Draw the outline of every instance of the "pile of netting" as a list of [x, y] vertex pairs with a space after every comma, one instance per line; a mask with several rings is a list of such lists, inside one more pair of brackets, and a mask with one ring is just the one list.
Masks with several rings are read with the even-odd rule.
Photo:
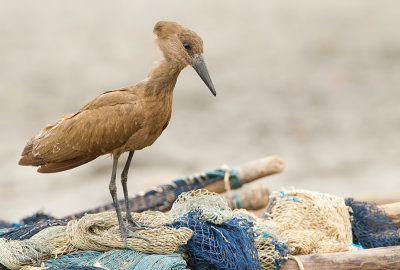
[[135, 231], [135, 233], [147, 239], [135, 238], [128, 238], [126, 250], [120, 235], [117, 219], [114, 211], [95, 214], [88, 214], [78, 220], [49, 220], [17, 228], [9, 229], [0, 234], [0, 263], [10, 269], [19, 269], [25, 265], [25, 269], [97, 269], [88, 267], [98, 267], [105, 269], [276, 269], [286, 261], [290, 250], [279, 238], [275, 227], [243, 210], [231, 210], [225, 200], [218, 194], [202, 190], [197, 190], [181, 194], [167, 213], [148, 211], [140, 213], [132, 213], [134, 218], [140, 223], [153, 226], [144, 230]]
[[271, 195], [269, 204], [263, 218], [274, 222], [281, 239], [286, 240], [286, 244], [290, 247], [292, 255], [303, 255], [316, 253], [348, 251], [358, 249], [382, 247], [400, 245], [400, 236], [399, 229], [395, 223], [374, 203], [360, 201], [356, 201], [351, 198], [346, 199], [329, 194], [305, 190], [282, 190]]
[[356, 201], [352, 198], [347, 198], [345, 201], [347, 205], [351, 208], [350, 213], [352, 217], [352, 222], [353, 240], [354, 244], [359, 245], [365, 248], [373, 248], [400, 245], [400, 234], [399, 229], [395, 223], [389, 218], [383, 210], [379, 208], [377, 204], [373, 202]]
[[0, 270], [1, 264], [10, 269], [50, 269], [90, 270], [103, 269], [277, 269], [294, 255], [328, 252], [335, 252], [400, 244], [400, 240], [397, 226], [374, 203], [360, 202], [323, 193], [301, 190], [285, 190], [271, 194], [269, 206], [263, 218], [258, 218], [244, 210], [231, 210], [222, 196], [202, 189], [181, 194], [167, 213], [152, 211], [132, 214], [136, 220], [153, 228], [134, 232], [150, 241], [139, 238], [128, 238], [126, 250], [119, 232], [117, 219], [114, 211], [97, 214], [88, 214], [78, 220], [58, 220], [43, 216], [36, 217], [40, 222], [24, 221], [27, 225], [17, 228], [0, 229]]

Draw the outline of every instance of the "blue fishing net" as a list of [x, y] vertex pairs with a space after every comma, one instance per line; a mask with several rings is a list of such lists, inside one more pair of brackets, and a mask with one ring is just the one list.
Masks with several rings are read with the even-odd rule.
[[280, 257], [280, 258], [275, 260], [274, 264], [276, 268], [274, 269], [279, 269], [287, 260], [288, 256], [290, 255], [290, 251], [288, 246], [285, 243], [274, 240], [271, 242], [274, 244], [275, 248], [275, 250], [279, 253]]
[[199, 219], [201, 215], [201, 210], [195, 209], [190, 211], [170, 225], [175, 228], [187, 227], [194, 231], [192, 238], [187, 243], [186, 247], [190, 262], [190, 267], [196, 269], [261, 269], [257, 251], [252, 240], [255, 236], [252, 227], [252, 222], [245, 219], [234, 218], [219, 224], [215, 224], [211, 222]]
[[46, 268], [46, 270], [104, 270], [104, 268], [97, 267], [93, 266], [69, 266], [65, 267], [54, 267]]
[[4, 221], [0, 220], [0, 229], [2, 229], [9, 228], [13, 226], [11, 223]]
[[49, 227], [56, 226], [61, 226], [66, 225], [67, 221], [63, 220], [59, 220], [52, 219], [41, 222], [42, 221], [40, 221], [36, 223], [33, 223], [29, 225], [24, 225], [17, 227], [13, 227], [2, 233], [0, 233], [0, 238], [3, 238], [9, 240], [23, 240], [31, 238], [33, 236], [43, 230]]
[[400, 245], [400, 238], [398, 234], [398, 226], [378, 207], [376, 203], [361, 201], [356, 201], [352, 198], [346, 198], [345, 203], [352, 208], [353, 213], [352, 214], [353, 218], [352, 222], [353, 238], [354, 244], [359, 244], [365, 248], [372, 248], [389, 246]]
[[163, 269], [167, 270], [172, 269], [180, 270], [186, 269], [186, 261], [181, 257], [179, 253], [174, 253], [170, 255], [147, 254], [133, 250], [113, 250], [105, 252], [85, 251], [76, 252], [65, 255], [58, 258], [50, 259], [44, 262], [46, 267], [51, 267], [51, 269], [86, 270], [94, 270], [98, 268], [78, 268], [81, 267], [94, 267], [94, 265], [103, 267], [107, 269], [123, 270], [146, 269], [162, 270]]
[[[138, 212], [142, 212], [147, 210], [160, 211], [165, 211], [171, 208], [172, 205], [181, 193], [202, 188], [205, 186], [224, 178], [225, 174], [225, 170], [220, 169], [218, 170], [211, 171], [174, 180], [169, 183], [160, 185], [156, 188], [148, 191], [143, 194], [138, 194], [131, 198], [130, 197], [129, 203], [131, 211]], [[85, 213], [97, 213], [115, 209], [114, 208], [111, 202], [110, 204], [103, 205], [93, 209], [74, 214], [69, 217], [74, 219], [82, 217]], [[237, 175], [237, 171], [235, 168], [231, 168], [229, 180], [233, 189], [241, 187], [243, 184]], [[119, 203], [122, 211], [126, 210], [123, 198]]]
[[[29, 216], [23, 219], [19, 222], [11, 223], [5, 221], [1, 221], [0, 219], [0, 229], [13, 228], [17, 228], [25, 225], [29, 225], [36, 224], [42, 222], [46, 222], [50, 220], [55, 220], [56, 218], [52, 216], [45, 214], [39, 211], [40, 212], [38, 212], [31, 216]], [[1, 235], [1, 231], [0, 233]]]

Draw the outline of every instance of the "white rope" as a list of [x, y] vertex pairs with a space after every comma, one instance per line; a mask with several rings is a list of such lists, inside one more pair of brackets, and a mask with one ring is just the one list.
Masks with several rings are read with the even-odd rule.
[[222, 168], [225, 172], [224, 179], [224, 187], [226, 192], [229, 197], [229, 199], [233, 202], [232, 192], [231, 187], [230, 179], [231, 173], [231, 168], [227, 165], [225, 164], [221, 166], [221, 170]]
[[304, 267], [301, 261], [296, 257], [292, 255], [293, 256], [291, 256], [288, 258], [294, 260], [297, 264], [300, 270], [304, 270]]

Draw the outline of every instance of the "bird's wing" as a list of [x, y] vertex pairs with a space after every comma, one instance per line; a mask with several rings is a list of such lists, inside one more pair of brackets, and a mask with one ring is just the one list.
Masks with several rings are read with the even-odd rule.
[[124, 144], [129, 138], [133, 134], [140, 129], [143, 121], [140, 104], [135, 95], [122, 91], [113, 91], [104, 93], [74, 114], [64, 116], [55, 123], [44, 128], [39, 135], [33, 139], [32, 154], [46, 162], [60, 162], [84, 156], [97, 156], [108, 153]]

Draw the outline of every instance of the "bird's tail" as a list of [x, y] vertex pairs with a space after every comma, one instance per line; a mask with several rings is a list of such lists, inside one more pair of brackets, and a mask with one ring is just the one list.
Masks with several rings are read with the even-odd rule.
[[31, 139], [26, 145], [24, 148], [19, 161], [18, 164], [24, 166], [39, 166], [45, 164], [45, 162], [41, 159], [37, 157], [36, 157], [32, 154], [33, 144], [33, 139]]
[[92, 156], [90, 157], [80, 157], [60, 162], [52, 162], [46, 163], [40, 166], [37, 171], [41, 173], [52, 173], [59, 172], [71, 169], [79, 166], [89, 162], [97, 158], [99, 156]]
[[33, 155], [32, 152], [33, 145], [30, 140], [25, 147], [22, 153], [22, 156], [18, 163], [19, 165], [28, 166], [41, 166], [36, 170], [41, 173], [52, 173], [59, 172], [71, 169], [79, 166], [96, 159], [98, 155], [86, 157], [79, 157], [72, 159], [60, 162], [48, 162]]

